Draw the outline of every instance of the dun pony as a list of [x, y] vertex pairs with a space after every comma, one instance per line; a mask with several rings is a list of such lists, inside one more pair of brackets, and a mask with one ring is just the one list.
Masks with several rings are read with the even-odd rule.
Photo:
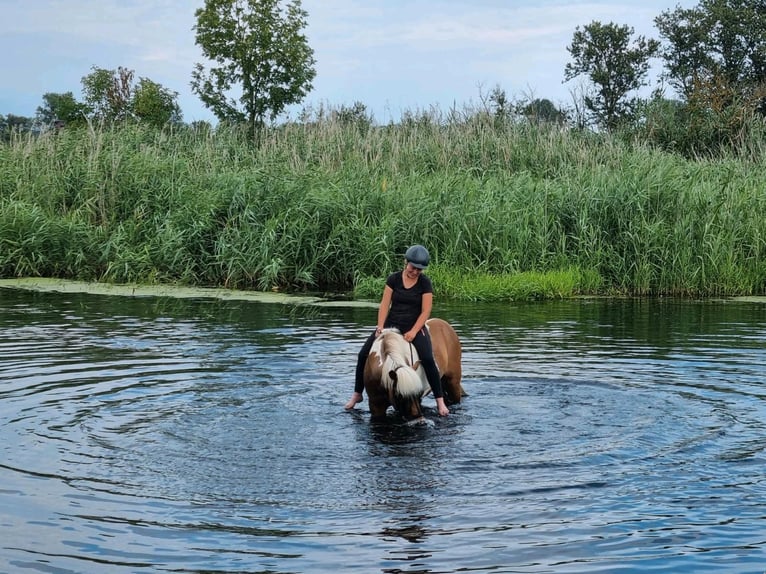
[[[404, 418], [409, 420], [422, 417], [421, 400], [430, 390], [424, 370], [420, 365], [417, 350], [395, 329], [385, 329], [374, 343], [365, 366], [364, 380], [371, 413], [375, 417], [385, 416], [388, 407], [393, 406]], [[445, 401], [448, 405], [459, 403], [464, 395], [461, 383], [462, 373], [462, 351], [459, 339], [451, 325], [442, 319], [432, 318], [426, 323], [431, 339], [435, 359], [443, 387]]]

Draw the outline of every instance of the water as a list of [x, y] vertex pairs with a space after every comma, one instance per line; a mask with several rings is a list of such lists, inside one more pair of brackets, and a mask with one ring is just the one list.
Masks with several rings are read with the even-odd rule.
[[351, 391], [355, 354], [374, 321], [374, 309], [291, 306], [245, 302], [43, 294], [0, 289], [0, 572], [85, 573], [179, 572], [280, 574], [337, 572], [430, 573], [483, 572], [766, 572], [766, 304], [738, 302], [592, 301], [501, 305], [437, 305], [436, 313], [454, 324], [464, 344], [464, 385], [470, 396], [446, 419], [437, 418], [432, 399], [425, 400], [430, 425], [404, 427], [393, 415], [383, 424], [370, 422], [366, 404], [351, 414], [341, 408]]

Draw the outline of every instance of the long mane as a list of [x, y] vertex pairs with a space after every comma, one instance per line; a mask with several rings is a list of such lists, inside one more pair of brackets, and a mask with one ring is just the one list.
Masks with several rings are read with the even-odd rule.
[[380, 343], [380, 355], [382, 362], [381, 382], [386, 389], [393, 390], [398, 394], [405, 397], [420, 396], [423, 392], [423, 380], [413, 367], [413, 363], [417, 361], [417, 353], [396, 329], [387, 329], [382, 333]]

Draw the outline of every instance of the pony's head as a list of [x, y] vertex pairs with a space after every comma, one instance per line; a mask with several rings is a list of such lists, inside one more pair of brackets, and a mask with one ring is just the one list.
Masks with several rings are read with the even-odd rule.
[[420, 408], [420, 401], [428, 384], [423, 376], [417, 372], [417, 353], [412, 345], [407, 342], [397, 330], [387, 330], [382, 333], [380, 343], [381, 371], [381, 384], [387, 390], [390, 402], [402, 416], [409, 419], [422, 417], [422, 412]]
[[382, 364], [382, 384], [386, 389], [395, 390], [396, 394], [406, 397], [421, 396], [423, 387], [421, 378], [417, 373], [414, 365], [417, 360], [417, 352], [403, 337], [397, 330], [386, 330], [381, 335], [380, 355]]

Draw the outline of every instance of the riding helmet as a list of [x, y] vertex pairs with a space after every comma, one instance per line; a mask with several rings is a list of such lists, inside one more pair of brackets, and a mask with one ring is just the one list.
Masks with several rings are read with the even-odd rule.
[[408, 248], [405, 254], [405, 259], [415, 267], [419, 269], [423, 269], [427, 267], [430, 260], [430, 256], [428, 251], [423, 245], [416, 244]]

